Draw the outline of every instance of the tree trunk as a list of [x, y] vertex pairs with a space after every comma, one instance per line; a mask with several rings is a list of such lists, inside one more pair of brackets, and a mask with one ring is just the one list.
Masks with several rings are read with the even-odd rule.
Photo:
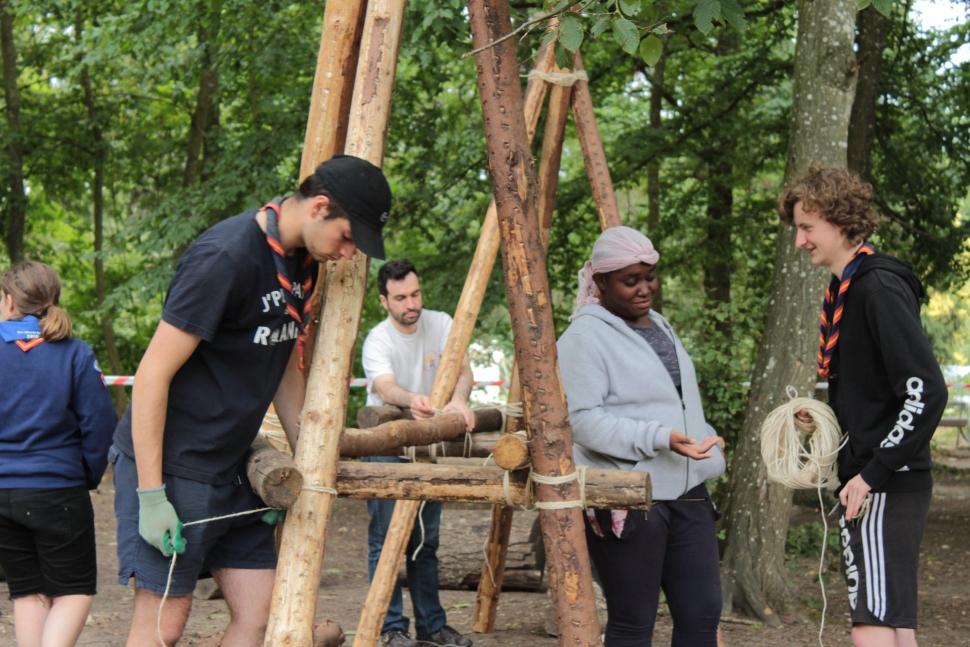
[[860, 175], [863, 179], [871, 180], [871, 153], [875, 128], [876, 105], [880, 92], [880, 85], [883, 56], [891, 21], [870, 5], [858, 14], [858, 54], [859, 64], [858, 81], [851, 115], [848, 140], [848, 168]]
[[[732, 258], [733, 200], [733, 183], [731, 158], [722, 153], [731, 143], [712, 133], [711, 145], [705, 152], [707, 200], [706, 210], [707, 220], [706, 224], [707, 234], [702, 255], [703, 281], [708, 312], [713, 312], [720, 306], [731, 302], [731, 285], [734, 263]], [[718, 58], [715, 62], [716, 67], [722, 67], [722, 58], [736, 49], [736, 38], [733, 32], [726, 30], [720, 34], [715, 51]], [[733, 327], [732, 323], [724, 317], [713, 321], [714, 330], [725, 345], [731, 344]], [[731, 115], [722, 115], [728, 119]]]
[[197, 34], [198, 46], [201, 50], [199, 70], [199, 85], [195, 106], [192, 117], [186, 149], [186, 159], [183, 174], [183, 187], [191, 187], [198, 183], [202, 175], [203, 151], [207, 144], [207, 137], [213, 129], [218, 113], [217, 109], [219, 82], [217, 60], [219, 35], [221, 23], [221, 0], [211, 0], [197, 4], [198, 25]]
[[9, 157], [7, 183], [9, 195], [5, 221], [5, 237], [6, 251], [12, 264], [24, 260], [24, 238], [27, 203], [24, 181], [24, 158], [23, 133], [20, 118], [20, 100], [17, 69], [17, 55], [14, 37], [14, 16], [12, 3], [7, 0], [0, 0], [0, 54], [2, 54], [3, 76], [8, 132], [7, 153]]
[[[784, 559], [784, 548], [791, 506], [791, 490], [768, 483], [760, 453], [759, 430], [766, 415], [784, 400], [784, 385], [793, 385], [802, 393], [811, 393], [816, 374], [814, 359], [818, 310], [824, 281], [824, 272], [811, 267], [805, 255], [794, 250], [794, 229], [780, 224], [776, 243], [773, 286], [763, 339], [760, 343], [743, 428], [730, 472], [730, 499], [727, 518], [728, 537], [722, 567], [725, 611], [738, 607], [776, 625], [779, 621], [776, 612], [784, 609], [789, 598]], [[855, 87], [855, 63], [853, 44], [856, 4], [855, 0], [800, 0], [798, 33], [794, 66], [794, 89], [792, 123], [785, 174], [787, 180], [798, 177], [812, 161], [845, 168], [849, 118]]]
[[[659, 236], [659, 230], [661, 211], [660, 163], [659, 156], [653, 155], [647, 167], [647, 195], [648, 203], [647, 226], [647, 234], [658, 249], [662, 246]], [[665, 84], [665, 69], [667, 54], [665, 47], [660, 58], [651, 73], [651, 83], [649, 117], [649, 125], [658, 140], [662, 125], [662, 102]], [[653, 308], [658, 312], [662, 312], [663, 296], [661, 283], [654, 295]]]
[[[537, 184], [522, 108], [522, 94], [517, 78], [516, 39], [507, 39], [476, 54], [476, 66], [483, 111], [489, 163], [495, 201], [499, 215], [506, 286], [529, 435], [532, 440], [533, 470], [544, 477], [575, 473], [567, 409], [557, 372], [555, 337], [543, 243], [537, 218]], [[563, 509], [541, 509], [540, 516], [543, 537], [549, 559], [562, 645], [600, 645], [600, 630], [595, 608], [590, 564], [585, 539], [582, 511], [576, 506]], [[508, 2], [500, 0], [470, 0], [469, 5], [474, 48], [481, 48], [511, 31]], [[572, 481], [559, 485], [540, 485], [537, 489], [540, 502], [576, 501], [580, 495], [577, 482]]]
[[[113, 315], [104, 307], [107, 291], [107, 282], [104, 266], [105, 251], [104, 246], [104, 189], [107, 152], [88, 65], [81, 63], [80, 82], [83, 95], [82, 99], [87, 114], [92, 153], [93, 181], [91, 190], [92, 198], [94, 237], [94, 265], [96, 302], [99, 310], [99, 325], [104, 342], [110, 369], [113, 374], [118, 375], [123, 373], [122, 364], [113, 328]], [[113, 389], [112, 395], [117, 413], [121, 415], [127, 407], [128, 399], [124, 389]], [[80, 44], [84, 28], [84, 18], [80, 11], [75, 16], [75, 41]]]
[[[327, 274], [325, 303], [317, 333], [320, 337], [313, 350], [313, 370], [309, 376], [295, 461], [306, 483], [284, 522], [269, 620], [264, 643], [268, 647], [307, 647], [313, 642], [313, 626], [326, 533], [334, 497], [340, 438], [344, 426], [350, 371], [366, 288], [367, 260], [361, 253], [352, 260], [333, 262]], [[381, 165], [385, 138], [400, 34], [401, 15], [392, 15], [378, 2], [371, 2], [367, 23], [372, 46], [362, 53], [351, 105], [347, 152]], [[345, 24], [356, 26], [364, 1], [327, 3], [320, 45], [336, 60], [344, 60], [359, 37], [353, 29], [328, 31], [333, 15], [347, 17]], [[328, 85], [327, 92], [339, 94], [348, 86], [337, 76], [317, 80]], [[317, 163], [332, 156], [333, 151], [318, 150]], [[364, 78], [371, 80], [367, 94], [363, 93]], [[325, 89], [316, 86], [315, 95]]]

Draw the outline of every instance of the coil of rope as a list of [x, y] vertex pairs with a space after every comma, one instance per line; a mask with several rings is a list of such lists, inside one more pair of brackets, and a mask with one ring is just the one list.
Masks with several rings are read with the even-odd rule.
[[847, 440], [843, 435], [833, 410], [826, 404], [812, 398], [798, 397], [796, 390], [790, 384], [786, 389], [789, 400], [769, 413], [761, 427], [761, 450], [769, 481], [794, 489], [817, 489], [823, 527], [818, 573], [823, 605], [818, 636], [819, 645], [824, 646], [823, 639], [827, 601], [824, 583], [824, 561], [828, 532], [822, 489], [835, 487], [838, 483], [836, 465], [837, 455]]
[[789, 400], [775, 409], [766, 417], [761, 430], [761, 449], [769, 480], [793, 489], [812, 489], [833, 487], [838, 484], [835, 465], [839, 450], [845, 445], [840, 427], [833, 411], [828, 405], [812, 398], [798, 397], [794, 387], [788, 386], [786, 390]]

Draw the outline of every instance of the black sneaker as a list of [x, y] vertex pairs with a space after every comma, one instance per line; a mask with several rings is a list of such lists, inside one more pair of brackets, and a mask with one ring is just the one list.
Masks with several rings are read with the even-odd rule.
[[440, 647], [472, 647], [473, 643], [470, 639], [464, 636], [448, 625], [444, 625], [441, 629], [429, 635], [419, 636], [419, 640], [423, 640]]
[[407, 633], [402, 631], [390, 631], [381, 634], [380, 643], [381, 647], [430, 647], [430, 645], [420, 640], [412, 640]]

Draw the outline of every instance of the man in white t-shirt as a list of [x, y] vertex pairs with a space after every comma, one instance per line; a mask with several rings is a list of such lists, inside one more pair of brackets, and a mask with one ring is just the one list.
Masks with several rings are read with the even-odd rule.
[[[422, 295], [416, 270], [409, 261], [386, 262], [379, 270], [378, 277], [381, 304], [389, 316], [369, 332], [363, 346], [363, 365], [368, 382], [368, 405], [390, 404], [409, 409], [416, 420], [435, 416], [429, 396], [453, 320], [444, 312], [423, 310]], [[387, 647], [421, 647], [435, 645], [470, 647], [473, 642], [446, 624], [446, 614], [439, 601], [437, 552], [441, 507], [441, 503], [428, 501], [421, 507], [421, 523], [416, 524], [408, 545], [406, 563], [409, 590], [415, 617], [416, 641], [408, 637], [409, 619], [404, 615], [401, 586], [395, 587], [382, 630], [381, 645]], [[395, 503], [391, 500], [372, 500], [367, 502], [370, 521], [368, 532], [369, 576], [373, 577]], [[469, 431], [473, 427], [474, 418], [468, 406], [468, 397], [473, 383], [471, 369], [466, 359], [452, 398], [441, 412], [458, 412], [464, 414]], [[372, 462], [406, 462], [407, 458], [396, 456], [376, 456], [363, 459]]]

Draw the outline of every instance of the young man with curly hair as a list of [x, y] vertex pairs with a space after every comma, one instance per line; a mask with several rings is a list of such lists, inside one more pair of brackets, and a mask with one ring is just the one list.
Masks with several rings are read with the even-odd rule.
[[838, 455], [840, 527], [844, 573], [853, 623], [852, 638], [856, 646], [916, 646], [917, 576], [920, 545], [932, 494], [930, 442], [947, 401], [946, 385], [920, 320], [920, 304], [925, 292], [909, 264], [875, 251], [868, 239], [876, 229], [877, 216], [872, 207], [873, 188], [845, 169], [814, 166], [784, 192], [778, 202], [782, 220], [797, 227], [795, 246], [809, 254], [813, 265], [829, 268], [833, 274], [823, 302], [818, 363], [819, 376], [828, 380], [830, 403], [848, 440]]

